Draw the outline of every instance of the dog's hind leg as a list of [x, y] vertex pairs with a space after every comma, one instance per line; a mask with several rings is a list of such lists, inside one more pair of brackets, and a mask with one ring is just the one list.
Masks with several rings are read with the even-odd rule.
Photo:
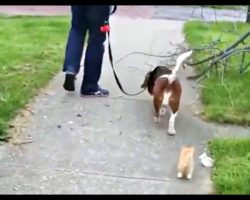
[[169, 103], [169, 97], [171, 96], [171, 92], [164, 92], [164, 96], [162, 105], [160, 110], [160, 114], [161, 116], [165, 115], [167, 111], [167, 107]]
[[170, 96], [169, 102], [169, 106], [170, 106], [172, 113], [171, 111], [171, 115], [169, 121], [168, 134], [171, 135], [175, 135], [176, 131], [175, 130], [175, 118], [176, 118], [179, 107], [179, 98], [173, 97], [175, 96]]
[[161, 121], [160, 116], [160, 110], [162, 105], [163, 97], [156, 96], [158, 97], [154, 96], [154, 101], [155, 115], [154, 120], [156, 123]]
[[171, 135], [175, 135], [176, 131], [175, 130], [175, 119], [177, 115], [177, 112], [173, 113], [172, 111], [169, 121], [169, 123], [168, 134]]

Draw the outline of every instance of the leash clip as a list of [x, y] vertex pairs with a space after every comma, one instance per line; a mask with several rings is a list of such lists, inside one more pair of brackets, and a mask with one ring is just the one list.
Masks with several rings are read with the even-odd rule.
[[104, 25], [100, 27], [100, 31], [103, 33], [104, 33], [110, 32], [110, 27], [108, 21], [105, 21]]

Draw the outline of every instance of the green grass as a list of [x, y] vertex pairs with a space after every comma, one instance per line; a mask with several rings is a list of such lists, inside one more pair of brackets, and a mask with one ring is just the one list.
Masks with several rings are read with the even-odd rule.
[[246, 6], [234, 5], [211, 5], [207, 6], [203, 6], [206, 7], [217, 9], [221, 10], [220, 9], [235, 10], [239, 10], [243, 9], [241, 8], [246, 9]]
[[[241, 60], [241, 57], [235, 56], [229, 60], [227, 69], [224, 78], [224, 86], [222, 83], [222, 77], [220, 72], [216, 77], [215, 73], [210, 73], [210, 77], [201, 82], [203, 86], [201, 89], [201, 100], [204, 106], [204, 116], [206, 119], [222, 123], [227, 123], [245, 125], [250, 125], [250, 91], [248, 87], [250, 84], [250, 67], [245, 73], [241, 74], [239, 72], [239, 64]], [[237, 27], [240, 34], [232, 31], [224, 31], [227, 30], [234, 30], [234, 27], [232, 23], [228, 22], [211, 23], [205, 24], [199, 21], [192, 21], [185, 23], [183, 30], [187, 41], [191, 47], [198, 47], [209, 44], [220, 36], [223, 42], [220, 47], [224, 48], [236, 41], [239, 37], [250, 29], [250, 24], [242, 23], [237, 23]], [[195, 53], [193, 57], [194, 61], [200, 60], [205, 57], [211, 55], [211, 52], [205, 51], [207, 52]], [[195, 69], [199, 71], [207, 67], [207, 62], [205, 65], [199, 66]], [[249, 63], [250, 57], [249, 52], [246, 56], [245, 61]], [[246, 40], [248, 46], [250, 43], [250, 39]]]
[[15, 116], [19, 109], [24, 107], [28, 100], [36, 95], [38, 89], [46, 85], [51, 78], [60, 70], [62, 65], [66, 40], [69, 27], [69, 17], [30, 17], [24, 16], [12, 17], [0, 16], [0, 45], [1, 49], [0, 58], [0, 136], [5, 135], [8, 127], [8, 122]]
[[231, 139], [213, 139], [209, 145], [209, 148], [215, 160], [215, 165], [213, 169], [213, 180], [216, 191], [219, 194], [250, 194], [250, 138], [244, 138], [238, 139], [235, 138]]
[[[215, 9], [219, 10], [223, 9], [228, 10], [240, 10], [244, 9], [242, 10], [247, 10], [247, 6], [243, 5], [242, 6], [238, 5], [200, 5], [200, 7], [214, 8]], [[186, 6], [188, 5], [184, 5], [182, 6]], [[194, 6], [190, 6], [188, 7], [192, 7]]]

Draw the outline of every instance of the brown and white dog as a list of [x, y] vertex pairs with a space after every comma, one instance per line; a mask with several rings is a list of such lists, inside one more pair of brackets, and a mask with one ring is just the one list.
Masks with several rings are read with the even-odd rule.
[[176, 65], [172, 70], [166, 67], [162, 66], [157, 66], [151, 71], [147, 73], [144, 81], [141, 87], [143, 88], [147, 88], [150, 95], [154, 96], [153, 97], [155, 112], [155, 122], [161, 122], [160, 116], [165, 115], [166, 111], [167, 104], [171, 110], [171, 115], [169, 121], [168, 134], [173, 135], [176, 133], [175, 128], [175, 120], [179, 107], [182, 90], [180, 82], [178, 79], [177, 73], [180, 67], [185, 60], [186, 59], [191, 56], [192, 52], [193, 51], [189, 51], [182, 54], [177, 58]]

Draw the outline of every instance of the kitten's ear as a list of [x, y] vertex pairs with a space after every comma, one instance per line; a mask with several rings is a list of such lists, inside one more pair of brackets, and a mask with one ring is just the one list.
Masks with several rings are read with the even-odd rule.
[[147, 88], [150, 75], [151, 71], [149, 71], [146, 75], [144, 81], [141, 86], [141, 88]]

